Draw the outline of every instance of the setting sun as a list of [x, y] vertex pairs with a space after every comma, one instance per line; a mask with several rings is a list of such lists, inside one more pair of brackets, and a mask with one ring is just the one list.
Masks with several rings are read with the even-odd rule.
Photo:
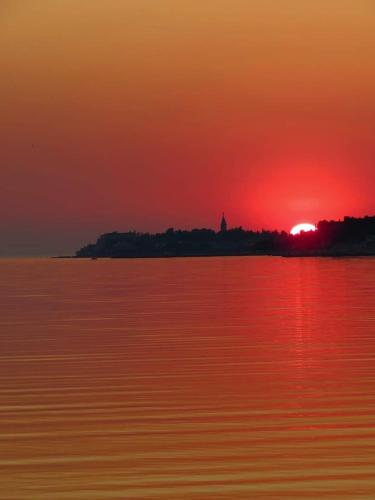
[[310, 223], [301, 223], [296, 225], [291, 229], [290, 234], [295, 235], [299, 234], [302, 232], [316, 231], [317, 230], [316, 226]]

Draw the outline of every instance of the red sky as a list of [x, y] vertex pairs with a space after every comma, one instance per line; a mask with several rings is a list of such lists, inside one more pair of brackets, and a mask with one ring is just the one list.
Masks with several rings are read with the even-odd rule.
[[308, 3], [297, 0], [208, 0], [202, 3], [194, 0], [105, 0], [3, 0], [0, 5], [0, 174], [0, 255], [68, 253], [105, 231], [134, 229], [155, 231], [171, 227], [216, 227], [223, 209], [230, 224], [253, 228], [288, 229], [297, 222], [375, 213], [375, 133], [375, 5], [372, 0], [317, 0]]

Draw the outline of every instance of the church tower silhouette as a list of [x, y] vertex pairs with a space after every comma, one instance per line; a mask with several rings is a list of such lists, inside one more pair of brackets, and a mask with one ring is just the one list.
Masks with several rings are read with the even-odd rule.
[[227, 223], [225, 217], [223, 212], [221, 221], [220, 226], [221, 233], [222, 232], [226, 232], [227, 230]]

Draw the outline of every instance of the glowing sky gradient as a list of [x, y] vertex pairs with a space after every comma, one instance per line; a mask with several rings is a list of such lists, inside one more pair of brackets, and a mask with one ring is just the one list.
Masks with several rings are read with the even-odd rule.
[[168, 227], [217, 226], [223, 209], [230, 225], [287, 229], [300, 221], [375, 213], [375, 159], [375, 5], [373, 0], [208, 0], [201, 2], [193, 0], [3, 0], [0, 4], [0, 158], [1, 172], [0, 195], [0, 254], [68, 253], [102, 232], [118, 229], [163, 230]]

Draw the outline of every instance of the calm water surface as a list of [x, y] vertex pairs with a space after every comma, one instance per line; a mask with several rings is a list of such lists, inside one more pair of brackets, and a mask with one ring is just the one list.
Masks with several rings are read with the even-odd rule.
[[0, 499], [95, 499], [284, 499], [296, 498], [375, 499], [375, 259], [289, 259], [262, 257], [150, 260], [0, 260]]

